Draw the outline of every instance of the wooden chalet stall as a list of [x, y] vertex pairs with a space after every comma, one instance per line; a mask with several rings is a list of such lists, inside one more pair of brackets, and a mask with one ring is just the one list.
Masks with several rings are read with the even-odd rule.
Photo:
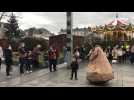
[[[55, 46], [61, 53], [63, 46], [66, 46], [66, 42], [67, 38], [66, 39], [66, 34], [59, 34], [61, 35], [57, 35], [49, 37], [49, 48], [51, 46]], [[73, 48], [74, 48], [78, 46], [79, 47], [83, 45], [84, 43], [84, 37], [82, 36], [73, 36]]]

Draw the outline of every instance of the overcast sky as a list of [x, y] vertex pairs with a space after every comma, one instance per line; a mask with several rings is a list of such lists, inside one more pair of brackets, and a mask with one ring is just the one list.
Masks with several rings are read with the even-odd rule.
[[[18, 19], [19, 25], [22, 30], [27, 29], [31, 27], [36, 27], [38, 28], [43, 27], [56, 34], [60, 31], [61, 28], [66, 28], [66, 12], [15, 12], [13, 13], [17, 15], [15, 16], [20, 16], [16, 19]], [[73, 27], [85, 27], [99, 25], [104, 25], [110, 22], [115, 19], [116, 13], [117, 12], [73, 12]], [[130, 22], [134, 23], [134, 12], [118, 12], [119, 18], [123, 18], [129, 21]], [[1, 21], [6, 22], [7, 19], [4, 19]], [[8, 14], [10, 14], [9, 12]]]

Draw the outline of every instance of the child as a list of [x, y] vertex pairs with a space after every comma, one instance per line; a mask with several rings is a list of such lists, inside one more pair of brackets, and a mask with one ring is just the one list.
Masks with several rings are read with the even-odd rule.
[[71, 65], [72, 72], [71, 75], [71, 79], [70, 77], [71, 81], [73, 78], [73, 74], [75, 74], [75, 80], [78, 80], [77, 76], [77, 72], [79, 67], [79, 65], [76, 59], [77, 58], [73, 58]]

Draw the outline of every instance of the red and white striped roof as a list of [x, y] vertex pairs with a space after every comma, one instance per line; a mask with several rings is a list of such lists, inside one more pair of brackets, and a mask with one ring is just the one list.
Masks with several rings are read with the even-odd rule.
[[112, 21], [108, 24], [106, 24], [110, 26], [121, 25], [128, 25], [128, 21], [124, 19], [118, 19], [120, 18], [116, 19]]

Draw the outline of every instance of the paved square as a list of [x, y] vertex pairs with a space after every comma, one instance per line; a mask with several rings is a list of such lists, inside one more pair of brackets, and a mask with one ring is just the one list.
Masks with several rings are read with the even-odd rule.
[[18, 67], [14, 67], [13, 74], [12, 78], [11, 79], [7, 79], [5, 75], [5, 68], [2, 69], [0, 77], [0, 87], [133, 87], [134, 85], [134, 65], [124, 64], [113, 64], [114, 76], [116, 77], [113, 80], [109, 81], [109, 83], [105, 85], [101, 86], [98, 86], [90, 84], [86, 79], [86, 67], [88, 63], [86, 62], [80, 64], [80, 68], [78, 72], [78, 80], [72, 80], [68, 79], [70, 78], [71, 71], [65, 67], [61, 68], [59, 68], [57, 72], [52, 72], [50, 73], [48, 69], [44, 69], [37, 71], [34, 72], [30, 74], [26, 74], [22, 76], [19, 75], [19, 71]]

